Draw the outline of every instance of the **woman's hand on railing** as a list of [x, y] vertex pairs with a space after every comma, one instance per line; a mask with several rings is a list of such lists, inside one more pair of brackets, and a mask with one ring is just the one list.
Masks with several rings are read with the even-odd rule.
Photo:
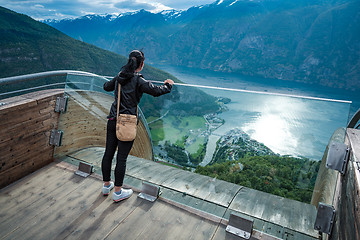
[[166, 79], [164, 83], [164, 84], [169, 83], [171, 85], [175, 84], [174, 83], [174, 81], [170, 79]]

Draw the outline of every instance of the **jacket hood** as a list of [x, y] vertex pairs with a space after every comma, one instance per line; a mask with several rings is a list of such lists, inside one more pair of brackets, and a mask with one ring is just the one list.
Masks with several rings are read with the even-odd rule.
[[138, 75], [142, 77], [142, 75], [138, 73], [131, 73], [125, 72], [121, 72], [117, 75], [119, 76], [118, 81], [121, 85], [123, 85], [130, 81], [135, 75]]
[[134, 78], [134, 73], [131, 73], [121, 72], [118, 74], [119, 78], [117, 79], [118, 83], [120, 83], [122, 85], [130, 81], [133, 76]]

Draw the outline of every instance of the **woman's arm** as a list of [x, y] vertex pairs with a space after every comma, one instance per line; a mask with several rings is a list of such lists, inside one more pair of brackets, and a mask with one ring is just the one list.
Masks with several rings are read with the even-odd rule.
[[144, 78], [140, 77], [139, 80], [139, 85], [140, 91], [151, 95], [155, 97], [165, 94], [170, 92], [173, 84], [173, 81], [169, 79], [166, 80], [163, 85], [160, 86], [152, 84], [151, 82], [145, 80]]
[[117, 78], [119, 78], [119, 74], [112, 79], [112, 80], [105, 82], [103, 88], [104, 90], [109, 92], [110, 91], [114, 91], [115, 89], [115, 85], [117, 81]]

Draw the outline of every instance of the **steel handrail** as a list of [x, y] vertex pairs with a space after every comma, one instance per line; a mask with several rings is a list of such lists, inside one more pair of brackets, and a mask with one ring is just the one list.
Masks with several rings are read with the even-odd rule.
[[66, 76], [69, 74], [74, 74], [88, 76], [100, 77], [104, 78], [104, 77], [91, 73], [82, 71], [66, 70], [58, 70], [54, 71], [50, 71], [37, 73], [22, 75], [10, 77], [2, 78], [0, 78], [0, 87], [1, 85], [12, 84], [27, 81], [35, 80], [48, 77], [62, 76]]
[[[5, 84], [21, 82], [29, 80], [35, 80], [41, 78], [57, 76], [66, 76], [69, 74], [89, 76], [99, 77], [108, 81], [113, 77], [106, 76], [102, 76], [95, 74], [87, 72], [82, 71], [66, 70], [59, 70], [55, 71], [50, 71], [25, 75], [3, 78], [0, 79], [0, 86]], [[174, 85], [194, 87], [200, 88], [211, 89], [221, 90], [228, 91], [235, 91], [240, 92], [260, 94], [280, 96], [288, 97], [299, 98], [314, 100], [327, 101], [345, 103], [352, 103], [352, 101], [339, 100], [315, 97], [303, 96], [287, 94], [277, 93], [273, 93], [258, 91], [239, 89], [228, 88], [209, 86], [198, 85], [182, 83], [175, 83]], [[151, 82], [156, 83], [162, 84], [164, 82], [155, 81]]]

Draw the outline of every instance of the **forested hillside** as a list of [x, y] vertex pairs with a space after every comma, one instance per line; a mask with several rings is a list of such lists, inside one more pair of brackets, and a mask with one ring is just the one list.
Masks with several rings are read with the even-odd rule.
[[269, 155], [261, 156], [255, 156], [247, 155], [235, 161], [228, 161], [205, 166], [205, 167], [198, 166], [194, 172], [237, 184], [269, 193], [296, 200], [308, 203], [310, 203], [314, 186], [319, 168], [320, 162], [310, 160], [301, 158], [296, 158], [288, 156]]
[[77, 19], [70, 19], [59, 21], [46, 21], [51, 25], [75, 38], [121, 54], [125, 53], [135, 46], [142, 48], [147, 52], [153, 62], [162, 63], [227, 72], [233, 72], [272, 79], [279, 79], [295, 81], [337, 88], [355, 90], [360, 88], [360, 30], [360, 3], [356, 0], [334, 0], [330, 1], [314, 0], [266, 0], [250, 1], [218, 0], [211, 4], [191, 8], [185, 11], [166, 11], [156, 14], [142, 10], [138, 12], [111, 16], [88, 15]]
[[[16, 13], [0, 6], [0, 77], [5, 77], [25, 74], [44, 71], [65, 69], [86, 71], [102, 75], [112, 76], [118, 73], [120, 69], [126, 62], [128, 58], [100, 48], [93, 45], [76, 40], [53, 28], [43, 23], [36, 21], [25, 15]], [[157, 80], [163, 80], [174, 77], [160, 70], [151, 67], [147, 65], [142, 72], [147, 78]]]

